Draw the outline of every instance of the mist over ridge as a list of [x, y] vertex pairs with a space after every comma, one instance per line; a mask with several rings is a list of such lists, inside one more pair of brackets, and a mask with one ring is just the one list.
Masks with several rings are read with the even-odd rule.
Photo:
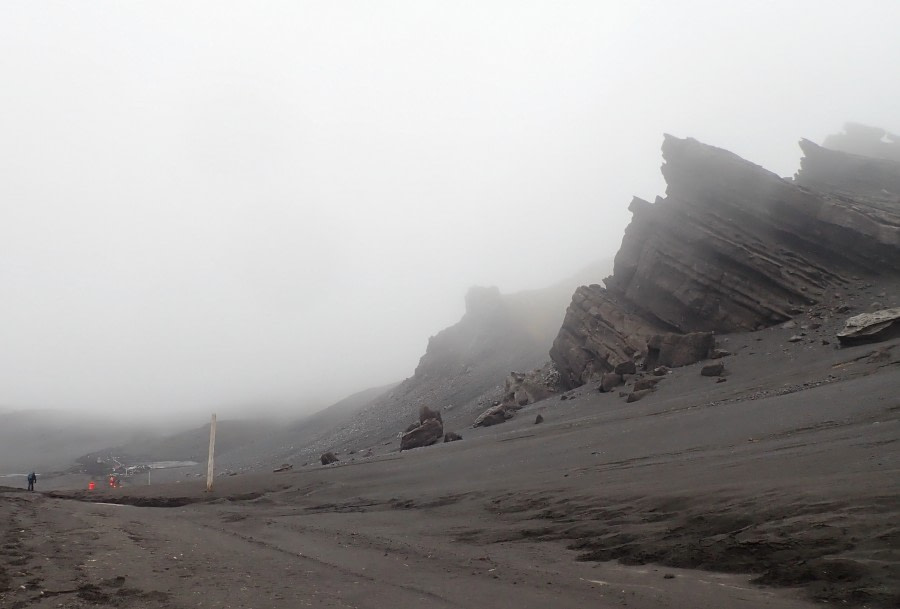
[[[0, 7], [0, 75], [9, 94], [0, 99], [0, 254], [0, 405], [9, 410], [40, 408], [170, 417], [313, 410], [359, 390], [411, 377], [430, 337], [459, 320], [469, 286], [497, 286], [505, 294], [548, 286], [617, 251], [633, 194], [650, 200], [665, 189], [658, 167], [663, 132], [718, 145], [786, 177], [798, 169], [800, 136], [819, 142], [847, 119], [900, 131], [892, 101], [900, 98], [900, 50], [892, 29], [900, 10], [881, 3], [854, 3], [855, 16], [866, 28], [851, 29], [843, 3], [795, 2], [787, 6], [641, 3], [613, 7], [596, 3], [454, 3], [408, 3], [389, 9], [365, 3], [325, 6], [302, 3], [126, 6], [104, 3]], [[826, 44], [837, 31], [842, 44]]]

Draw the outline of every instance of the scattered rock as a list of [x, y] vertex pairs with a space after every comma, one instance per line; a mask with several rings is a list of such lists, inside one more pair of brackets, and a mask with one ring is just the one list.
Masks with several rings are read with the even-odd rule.
[[622, 376], [615, 372], [604, 373], [601, 379], [601, 391], [606, 392], [611, 392], [616, 387], [622, 385], [624, 381]]
[[613, 371], [616, 374], [621, 376], [627, 374], [635, 374], [637, 370], [634, 360], [627, 360], [616, 365]]
[[698, 332], [686, 334], [658, 334], [651, 337], [647, 343], [647, 356], [646, 363], [647, 369], [662, 365], [669, 367], [679, 367], [689, 365], [708, 358], [710, 353], [715, 347], [715, 339], [712, 332]]
[[502, 404], [490, 408], [477, 417], [473, 424], [473, 427], [486, 427], [502, 423], [514, 416], [514, 412]]
[[540, 424], [544, 422], [544, 419], [542, 415], [541, 414], [537, 414], [534, 424]]
[[285, 463], [286, 464], [283, 464], [279, 467], [273, 470], [273, 473], [277, 473], [282, 472], [289, 471], [293, 469], [293, 465]]
[[564, 401], [568, 399], [568, 396], [566, 395], [561, 395], [560, 397], [560, 401]]
[[670, 369], [665, 366], [659, 366], [653, 369], [652, 374], [656, 376], [664, 376], [670, 373]]
[[320, 458], [322, 465], [327, 465], [340, 461], [334, 453], [329, 451], [323, 454]]
[[637, 392], [645, 390], [651, 390], [655, 389], [657, 384], [660, 382], [661, 378], [644, 378], [639, 380], [634, 384], [633, 391]]
[[725, 357], [731, 356], [732, 354], [731, 352], [723, 349], [713, 349], [710, 353], [710, 359], [719, 359]]
[[[442, 418], [440, 412], [431, 410], [428, 406], [421, 406], [419, 413], [419, 423], [421, 424], [425, 423], [428, 419], [435, 419], [442, 423]], [[407, 431], [408, 432], [413, 430], [408, 428]]]
[[559, 391], [559, 373], [551, 363], [541, 368], [533, 370], [527, 373], [511, 372], [505, 380], [502, 403], [514, 408], [520, 408], [532, 403], [545, 399]]
[[414, 429], [402, 435], [400, 451], [433, 445], [440, 440], [443, 435], [443, 426], [441, 421], [436, 418], [432, 418], [426, 420]]
[[640, 400], [647, 395], [651, 394], [654, 391], [651, 389], [646, 389], [644, 390], [634, 391], [628, 395], [626, 399], [626, 403], [632, 403]]
[[788, 340], [788, 342], [793, 342], [791, 343], [799, 342], [803, 340], [803, 336], [799, 335], [792, 335]]
[[718, 383], [722, 383], [727, 381], [727, 378], [723, 377], [719, 377], [716, 382]]
[[789, 320], [781, 325], [782, 329], [794, 329], [797, 325], [795, 321], [793, 320]]
[[720, 376], [724, 371], [725, 367], [724, 363], [719, 362], [719, 363], [708, 364], [702, 367], [700, 374], [707, 377]]
[[452, 442], [462, 440], [463, 438], [461, 435], [455, 432], [449, 432], [444, 435], [444, 443]]
[[883, 341], [900, 335], [900, 307], [888, 309], [884, 309], [870, 313], [865, 313], [849, 318], [845, 323], [845, 327], [836, 335], [842, 345], [850, 345]]

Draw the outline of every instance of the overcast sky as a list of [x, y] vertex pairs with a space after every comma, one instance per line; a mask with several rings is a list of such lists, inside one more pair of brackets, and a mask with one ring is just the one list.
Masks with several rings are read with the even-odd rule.
[[601, 2], [451, 1], [90, 2], [2, 2], [0, 15], [0, 407], [113, 410], [159, 414], [324, 405], [353, 391], [410, 376], [430, 337], [463, 314], [463, 294], [470, 285], [496, 285], [506, 292], [545, 286], [618, 249], [633, 193], [650, 199], [663, 191], [659, 150], [664, 131], [722, 146], [786, 176], [798, 168], [800, 136], [820, 140], [849, 119], [900, 131], [900, 1]]

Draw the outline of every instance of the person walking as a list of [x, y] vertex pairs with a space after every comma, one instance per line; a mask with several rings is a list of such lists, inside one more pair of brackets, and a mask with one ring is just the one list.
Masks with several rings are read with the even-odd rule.
[[28, 475], [27, 479], [28, 483], [28, 490], [30, 491], [34, 491], [34, 487], [37, 477], [35, 473], [36, 472], [32, 472]]

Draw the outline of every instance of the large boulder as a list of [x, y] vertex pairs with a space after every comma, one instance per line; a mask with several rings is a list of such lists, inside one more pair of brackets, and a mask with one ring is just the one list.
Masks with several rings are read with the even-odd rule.
[[715, 347], [715, 338], [711, 332], [698, 332], [700, 333], [678, 334], [669, 333], [653, 335], [647, 342], [647, 353], [645, 367], [650, 370], [662, 365], [671, 368], [689, 365], [708, 358]]
[[420, 409], [419, 414], [419, 422], [420, 424], [430, 419], [436, 419], [442, 423], [442, 418], [440, 412], [432, 410], [427, 406], [423, 405]]
[[623, 377], [621, 375], [614, 372], [609, 372], [602, 375], [601, 379], [600, 388], [602, 392], [610, 392], [617, 387], [624, 383]]
[[854, 316], [846, 320], [844, 328], [837, 333], [837, 337], [842, 345], [850, 345], [883, 341], [900, 335], [900, 308], [892, 308], [879, 310], [871, 313], [865, 313]]
[[502, 423], [514, 416], [514, 412], [504, 404], [492, 406], [476, 418], [472, 427], [486, 427]]
[[431, 418], [426, 420], [414, 429], [401, 435], [401, 442], [400, 451], [433, 445], [443, 438], [443, 426], [441, 421], [435, 418]]

